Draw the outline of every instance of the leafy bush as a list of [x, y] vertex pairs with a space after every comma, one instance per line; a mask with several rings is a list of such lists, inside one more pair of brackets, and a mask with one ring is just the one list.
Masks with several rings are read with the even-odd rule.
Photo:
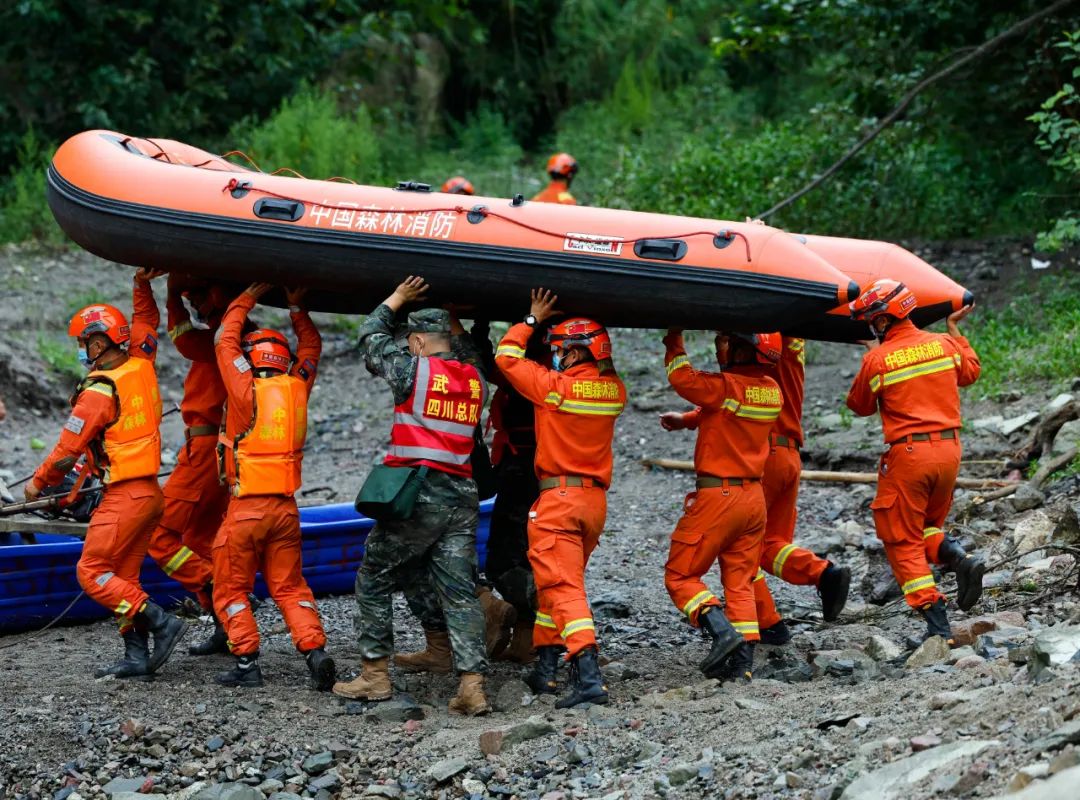
[[18, 146], [17, 160], [6, 182], [0, 189], [0, 242], [19, 242], [32, 239], [49, 244], [59, 244], [65, 240], [64, 234], [56, 223], [48, 206], [46, 196], [46, 173], [52, 148], [43, 146], [32, 129], [26, 131]]
[[1007, 385], [1030, 385], [1031, 380], [1060, 380], [1075, 377], [1080, 360], [1080, 338], [1075, 334], [1080, 328], [1080, 274], [1052, 274], [1040, 276], [1039, 280], [1014, 287], [1015, 299], [1003, 309], [978, 313], [972, 316], [967, 332], [970, 340], [981, 360], [982, 374], [976, 386], [985, 394], [992, 394]]
[[[1060, 90], [1044, 101], [1040, 110], [1028, 118], [1040, 129], [1035, 143], [1048, 155], [1048, 163], [1073, 187], [1072, 198], [1075, 203], [1075, 189], [1080, 180], [1080, 90], [1075, 83], [1066, 81]], [[1054, 223], [1052, 229], [1040, 233], [1036, 246], [1053, 253], [1072, 243], [1080, 242], [1080, 210], [1074, 207]], [[1072, 82], [1080, 80], [1080, 30], [1067, 33], [1065, 38], [1054, 46], [1062, 51], [1062, 66], [1070, 70]]]

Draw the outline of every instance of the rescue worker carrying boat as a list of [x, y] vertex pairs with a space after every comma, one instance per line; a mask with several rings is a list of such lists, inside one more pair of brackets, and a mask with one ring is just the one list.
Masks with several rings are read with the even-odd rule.
[[157, 476], [160, 466], [160, 437], [161, 403], [154, 363], [158, 345], [156, 333], [159, 317], [150, 281], [164, 273], [140, 268], [135, 274], [132, 325], [113, 305], [95, 304], [79, 310], [70, 321], [69, 334], [79, 342], [79, 359], [90, 371], [73, 395], [73, 407], [56, 446], [25, 487], [26, 500], [33, 500], [47, 487], [59, 484], [85, 454], [89, 469], [105, 485], [101, 501], [92, 514], [77, 569], [78, 582], [88, 596], [117, 615], [125, 655], [119, 662], [98, 669], [95, 675], [148, 680], [169, 657], [186, 629], [186, 624], [151, 601], [140, 584], [140, 572], [152, 534], [164, 507]]
[[191, 655], [205, 655], [228, 652], [226, 632], [213, 611], [212, 592], [212, 546], [229, 503], [228, 488], [219, 480], [216, 449], [226, 392], [218, 367], [214, 344], [214, 336], [227, 304], [221, 290], [174, 274], [169, 274], [167, 303], [168, 333], [179, 354], [190, 361], [180, 408], [184, 424], [184, 444], [178, 455], [176, 464], [163, 489], [164, 512], [150, 540], [149, 553], [165, 573], [195, 595], [203, 609], [213, 617], [214, 629], [210, 637], [188, 648]]
[[[703, 628], [713, 640], [710, 651], [699, 667], [706, 676], [729, 680], [749, 680], [752, 676], [754, 645], [760, 638], [752, 582], [759, 570], [766, 523], [766, 506], [761, 481], [770, 449], [769, 434], [783, 407], [779, 384], [769, 375], [781, 356], [780, 334], [716, 334], [716, 354], [721, 372], [704, 372], [693, 369], [685, 352], [681, 330], [671, 329], [664, 338], [668, 380], [679, 395], [699, 407], [695, 453], [696, 490], [686, 496], [683, 515], [673, 533], [664, 581], [672, 600], [694, 627]], [[715, 562], [719, 564], [726, 603], [725, 608], [701, 579]]]
[[854, 319], [867, 320], [876, 341], [870, 342], [847, 398], [847, 406], [860, 417], [880, 413], [887, 452], [881, 457], [876, 497], [871, 505], [876, 530], [907, 603], [921, 614], [927, 622], [926, 638], [937, 635], [952, 641], [945, 596], [938, 589], [928, 563], [943, 564], [957, 573], [957, 606], [966, 611], [973, 607], [981, 596], [984, 562], [966, 553], [960, 544], [941, 529], [950, 509], [961, 458], [959, 387], [971, 385], [980, 376], [980, 360], [957, 325], [974, 307], [968, 304], [947, 318], [947, 336], [919, 330], [908, 317], [918, 304], [915, 295], [900, 282], [879, 278], [848, 306]]
[[546, 170], [551, 180], [548, 186], [531, 199], [536, 202], [541, 202], [576, 205], [577, 201], [569, 191], [572, 182], [578, 171], [578, 163], [569, 153], [558, 153], [550, 157]]
[[605, 328], [591, 319], [573, 318], [553, 326], [546, 337], [553, 351], [552, 370], [526, 357], [526, 348], [536, 328], [555, 313], [556, 296], [546, 289], [533, 290], [530, 312], [523, 322], [511, 327], [496, 349], [496, 364], [512, 387], [535, 406], [536, 447], [535, 468], [541, 493], [528, 514], [529, 555], [539, 600], [533, 637], [539, 659], [527, 681], [535, 693], [556, 693], [559, 655], [565, 646], [571, 669], [571, 692], [556, 702], [560, 709], [584, 703], [607, 703], [608, 695], [600, 671], [595, 627], [585, 590], [584, 574], [590, 555], [598, 543], [606, 517], [606, 492], [611, 480], [615, 421], [626, 405], [626, 391], [612, 364], [610, 338]]
[[334, 685], [335, 694], [355, 699], [387, 700], [392, 694], [388, 660], [393, 651], [392, 594], [410, 584], [433, 585], [436, 594], [427, 609], [417, 607], [415, 592], [409, 602], [423, 623], [429, 651], [447, 638], [460, 676], [458, 692], [449, 702], [450, 712], [477, 716], [491, 711], [483, 686], [487, 668], [484, 616], [476, 591], [476, 531], [479, 519], [478, 496], [470, 465], [476, 427], [484, 405], [486, 388], [475, 349], [461, 325], [444, 309], [427, 308], [408, 315], [408, 353], [399, 349], [393, 335], [396, 314], [408, 303], [422, 299], [428, 288], [422, 278], [409, 276], [361, 325], [358, 337], [368, 370], [388, 381], [396, 406], [386, 467], [414, 471], [419, 491], [406, 517], [380, 520], [366, 540], [366, 552], [356, 579], [357, 618], [362, 671], [356, 679]]
[[276, 330], [256, 329], [244, 334], [245, 321], [260, 297], [273, 287], [255, 282], [229, 305], [217, 335], [217, 362], [228, 396], [218, 449], [219, 467], [231, 494], [227, 512], [213, 545], [214, 609], [227, 634], [229, 650], [237, 657], [234, 669], [217, 674], [216, 681], [225, 686], [254, 687], [263, 685], [259, 656], [260, 637], [249, 599], [256, 573], [260, 572], [290, 631], [295, 648], [304, 655], [313, 688], [328, 692], [335, 680], [335, 663], [325, 652], [326, 638], [312, 592], [302, 574], [300, 516], [294, 495], [302, 484], [301, 466], [306, 435], [308, 402], [321, 354], [321, 336], [301, 304], [305, 289], [290, 290], [285, 293], [298, 346], [294, 358], [285, 337]]
[[469, 196], [474, 195], [474, 188], [470, 181], [463, 176], [458, 175], [450, 178], [445, 181], [440, 190], [445, 193], [468, 195]]

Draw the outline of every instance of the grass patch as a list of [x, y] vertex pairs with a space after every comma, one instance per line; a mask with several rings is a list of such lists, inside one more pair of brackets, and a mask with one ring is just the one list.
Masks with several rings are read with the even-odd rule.
[[1064, 380], [1080, 374], [1080, 275], [1056, 273], [1044, 275], [1013, 287], [1014, 298], [1005, 308], [976, 312], [966, 332], [981, 361], [982, 373], [976, 387], [982, 395], [991, 395], [1011, 385], [1025, 389], [1033, 382]]
[[76, 357], [74, 349], [70, 341], [61, 342], [44, 334], [38, 334], [37, 345], [38, 354], [54, 374], [60, 377], [79, 381], [85, 374]]

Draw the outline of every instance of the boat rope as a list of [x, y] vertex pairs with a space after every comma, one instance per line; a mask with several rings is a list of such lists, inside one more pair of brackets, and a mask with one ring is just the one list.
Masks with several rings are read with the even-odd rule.
[[[405, 209], [347, 206], [316, 202], [279, 193], [255, 186], [249, 182], [231, 178], [222, 190], [222, 194], [240, 189], [284, 200], [328, 209], [358, 212], [397, 214], [420, 214], [441, 213], [472, 214], [499, 219], [516, 226], [543, 235], [560, 239], [575, 239], [588, 242], [608, 242], [629, 244], [661, 238], [655, 235], [645, 236], [629, 239], [588, 235], [577, 235], [545, 229], [479, 205], [468, 209], [461, 205], [420, 209]], [[741, 238], [744, 244], [747, 263], [751, 262], [751, 250], [748, 238], [741, 232], [726, 229], [716, 230], [701, 230], [667, 236], [673, 239], [683, 239], [698, 236], [707, 236], [731, 241], [735, 238]]]
[[62, 620], [85, 595], [85, 592], [80, 591], [64, 610], [43, 627], [29, 634], [14, 641], [0, 644], [0, 650], [6, 649], [20, 645], [30, 641], [40, 636]]

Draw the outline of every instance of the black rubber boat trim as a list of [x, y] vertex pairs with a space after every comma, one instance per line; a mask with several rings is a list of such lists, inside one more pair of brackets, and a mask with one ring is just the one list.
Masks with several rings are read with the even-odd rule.
[[448, 258], [531, 264], [568, 270], [622, 276], [631, 268], [642, 276], [665, 278], [715, 287], [724, 285], [816, 299], [831, 307], [837, 305], [837, 287], [830, 283], [694, 265], [674, 265], [595, 256], [583, 256], [495, 246], [429, 240], [420, 238], [348, 233], [294, 226], [287, 222], [276, 223], [173, 210], [112, 199], [88, 192], [67, 181], [51, 164], [48, 173], [49, 187], [70, 202], [96, 212], [147, 222], [281, 240], [401, 253], [437, 255]]

